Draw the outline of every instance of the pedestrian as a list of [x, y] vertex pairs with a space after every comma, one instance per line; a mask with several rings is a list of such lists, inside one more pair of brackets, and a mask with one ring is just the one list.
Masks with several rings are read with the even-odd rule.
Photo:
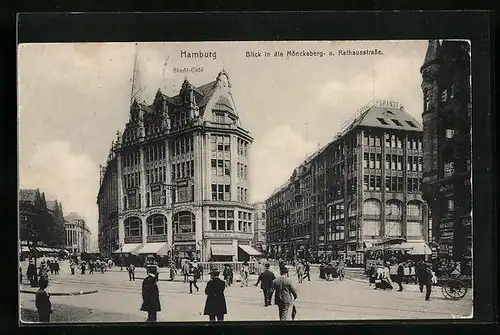
[[48, 285], [48, 281], [42, 278], [39, 282], [39, 289], [36, 294], [35, 305], [37, 309], [39, 317], [39, 322], [43, 322], [48, 323], [50, 322], [50, 315], [53, 311], [52, 310], [52, 305], [50, 301], [50, 296], [45, 290]]
[[297, 261], [296, 264], [296, 273], [298, 277], [298, 282], [301, 283], [302, 283], [304, 278], [303, 279], [304, 273], [304, 266], [302, 262], [301, 261]]
[[58, 275], [59, 275], [60, 267], [60, 266], [57, 260], [54, 263], [55, 274]]
[[190, 263], [191, 262], [187, 261], [182, 265], [182, 270], [184, 277], [184, 283], [188, 283], [188, 278], [190, 270]]
[[86, 267], [87, 267], [87, 263], [84, 261], [82, 261], [81, 264], [81, 274], [84, 275], [85, 275]]
[[128, 271], [129, 277], [129, 281], [135, 281], [135, 265], [132, 263], [130, 263], [127, 269]]
[[305, 273], [303, 277], [303, 279], [307, 278], [309, 282], [310, 280], [310, 266], [308, 262], [309, 261], [304, 260], [304, 273]]
[[174, 261], [171, 261], [170, 264], [170, 281], [173, 281], [175, 277], [176, 273], [176, 269]]
[[247, 261], [244, 261], [242, 265], [241, 274], [241, 287], [248, 286], [249, 270], [249, 266]]
[[189, 284], [190, 294], [193, 294], [192, 289], [193, 285], [196, 289], [198, 293], [199, 289], [197, 285], [198, 270], [197, 267], [191, 266], [190, 271], [189, 269], [188, 276]]
[[75, 264], [73, 260], [70, 260], [70, 265], [71, 275], [75, 275]]
[[227, 307], [225, 298], [224, 293], [225, 287], [225, 283], [219, 277], [219, 271], [217, 267], [212, 267], [210, 271], [210, 275], [211, 279], [207, 283], [205, 290], [205, 294], [207, 295], [206, 301], [204, 309], [204, 315], [208, 315], [210, 321], [224, 321], [224, 315], [227, 314]]
[[258, 286], [259, 283], [261, 283], [261, 288], [263, 292], [264, 300], [264, 306], [266, 307], [270, 305], [271, 305], [271, 289], [274, 279], [276, 279], [274, 273], [269, 270], [271, 264], [267, 263], [265, 265], [265, 270], [259, 275], [257, 283], [256, 282], [255, 286]]
[[104, 260], [103, 260], [101, 261], [100, 262], [100, 266], [101, 274], [103, 274], [105, 270], [106, 266], [106, 264]]
[[48, 272], [49, 270], [51, 274], [55, 274], [54, 273], [53, 265], [50, 259], [48, 259], [47, 262]]
[[399, 263], [397, 267], [396, 282], [399, 286], [398, 292], [402, 292], [403, 291], [402, 280], [403, 282], [404, 272], [404, 268], [402, 263]]
[[433, 279], [434, 275], [433, 273], [431, 264], [427, 263], [424, 263], [423, 266], [422, 277], [422, 281], [425, 286], [426, 290], [425, 301], [431, 301], [430, 297], [432, 290]]
[[374, 265], [372, 265], [369, 270], [368, 272], [369, 278], [369, 286], [370, 286], [375, 283], [376, 277], [377, 277], [377, 273]]
[[231, 285], [233, 281], [233, 272], [231, 267], [229, 264], [225, 264], [223, 272], [223, 277], [226, 284], [226, 286], [231, 286]]
[[35, 285], [34, 284], [35, 279], [36, 275], [36, 268], [33, 262], [34, 261], [30, 259], [26, 274], [31, 286]]
[[425, 285], [425, 279], [424, 281], [425, 275], [423, 266], [423, 262], [421, 260], [416, 264], [415, 269], [416, 281], [418, 282], [420, 293], [423, 293], [424, 283]]
[[42, 260], [38, 275], [38, 282], [42, 281], [40, 280], [45, 280], [48, 286], [49, 280], [48, 271], [49, 271], [44, 260], [43, 262]]
[[290, 280], [286, 276], [288, 271], [286, 267], [280, 270], [280, 277], [273, 280], [270, 293], [270, 296], [275, 295], [275, 303], [278, 307], [280, 321], [286, 321], [288, 317], [289, 310], [292, 305], [297, 298], [297, 293]]
[[143, 282], [142, 287], [142, 294], [143, 302], [141, 306], [140, 310], [148, 312], [147, 322], [155, 322], [157, 319], [157, 312], [161, 311], [161, 308], [159, 296], [159, 292], [157, 282], [157, 277], [156, 275], [157, 269], [152, 267], [147, 267], [147, 275]]

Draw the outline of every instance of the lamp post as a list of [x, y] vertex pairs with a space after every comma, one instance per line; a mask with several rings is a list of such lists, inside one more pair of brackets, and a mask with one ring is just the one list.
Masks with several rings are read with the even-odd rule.
[[123, 243], [120, 243], [120, 271], [124, 270], [123, 269], [123, 261], [124, 263], [123, 256]]

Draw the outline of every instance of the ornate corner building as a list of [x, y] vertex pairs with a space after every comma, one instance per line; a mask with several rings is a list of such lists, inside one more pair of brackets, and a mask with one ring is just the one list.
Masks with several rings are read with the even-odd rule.
[[[249, 202], [249, 152], [253, 139], [248, 131], [242, 127], [231, 93], [231, 85], [227, 73], [222, 70], [214, 81], [197, 88], [185, 80], [178, 95], [170, 98], [158, 90], [152, 106], [134, 100], [131, 106], [129, 120], [122, 135], [118, 134], [101, 181], [101, 188], [98, 199], [100, 223], [102, 219], [101, 245], [111, 244], [114, 252], [123, 253], [166, 255], [170, 251], [179, 257], [231, 261], [248, 257], [254, 250], [251, 246], [253, 235], [253, 207]], [[105, 185], [116, 183], [116, 195], [113, 188]], [[108, 198], [117, 203], [109, 205]]]
[[324, 254], [343, 255], [358, 264], [364, 264], [364, 248], [388, 238], [403, 237], [418, 248], [428, 241], [428, 209], [421, 193], [423, 166], [422, 125], [407, 113], [399, 103], [388, 101], [375, 101], [360, 110], [352, 122], [328, 144], [307, 158], [293, 173], [289, 180], [275, 191], [266, 201], [267, 213], [267, 243], [270, 254], [292, 256], [307, 253], [317, 256]]
[[472, 111], [471, 100], [470, 46], [468, 42], [430, 40], [424, 61], [421, 68], [423, 99], [424, 159], [424, 195], [430, 206], [431, 212], [433, 239], [438, 245], [440, 257], [451, 257], [459, 260], [472, 258], [471, 193], [471, 115]]

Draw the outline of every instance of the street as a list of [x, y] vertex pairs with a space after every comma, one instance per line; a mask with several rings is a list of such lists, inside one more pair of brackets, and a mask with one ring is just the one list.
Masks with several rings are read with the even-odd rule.
[[[298, 292], [296, 320], [362, 320], [393, 319], [429, 319], [462, 318], [472, 314], [472, 294], [471, 290], [461, 301], [446, 300], [442, 295], [440, 287], [433, 287], [432, 301], [426, 301], [415, 285], [407, 285], [404, 292], [374, 290], [367, 283], [360, 280], [347, 278], [343, 281], [334, 280], [327, 282], [319, 279], [316, 273], [312, 273], [310, 282], [298, 284], [292, 270], [290, 277]], [[142, 280], [138, 279], [134, 282], [130, 282], [126, 270], [120, 272], [119, 269], [102, 274], [98, 273], [72, 276], [63, 270], [59, 276], [52, 275], [48, 292], [98, 290], [95, 294], [68, 296], [51, 296], [54, 312], [51, 322], [141, 322], [146, 320], [147, 314], [139, 310], [142, 301], [141, 292]], [[189, 285], [179, 280], [172, 282], [160, 280], [158, 284], [159, 288], [162, 311], [158, 313], [158, 322], [193, 321], [207, 321], [209, 317], [202, 315], [206, 297], [204, 293], [207, 277], [198, 284], [200, 291], [189, 295]], [[256, 282], [256, 276], [252, 276], [248, 287], [241, 288], [238, 282], [225, 290], [228, 311], [225, 321], [273, 321], [278, 319], [278, 311], [276, 306], [264, 307], [261, 289], [251, 285]], [[37, 321], [34, 298], [34, 294], [21, 293], [22, 320], [30, 322]], [[136, 276], [143, 276], [139, 271]], [[161, 275], [165, 280], [167, 274]]]

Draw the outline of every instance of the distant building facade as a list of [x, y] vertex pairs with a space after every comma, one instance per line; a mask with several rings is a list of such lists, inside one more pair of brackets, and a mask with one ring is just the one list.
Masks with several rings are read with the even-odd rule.
[[70, 251], [71, 253], [76, 254], [86, 253], [90, 251], [90, 231], [84, 219], [76, 213], [72, 212], [65, 217], [66, 243], [66, 250]]
[[267, 214], [268, 250], [272, 254], [288, 257], [312, 255], [317, 256], [328, 254], [338, 257], [343, 256], [358, 264], [364, 264], [364, 249], [387, 238], [402, 237], [417, 243], [425, 243], [428, 239], [427, 205], [421, 193], [423, 166], [422, 126], [396, 102], [386, 101], [376, 101], [361, 109], [358, 115], [333, 141], [310, 156], [294, 170], [292, 176], [266, 200]]
[[257, 250], [267, 250], [266, 239], [266, 206], [265, 202], [258, 202], [254, 204], [253, 220], [254, 234], [253, 244]]
[[[250, 195], [249, 178], [249, 152], [253, 139], [248, 131], [243, 128], [231, 94], [231, 86], [227, 72], [221, 71], [215, 81], [196, 87], [185, 80], [178, 95], [171, 97], [164, 95], [159, 89], [152, 105], [133, 101], [130, 111], [130, 118], [122, 135], [118, 137], [113, 147], [116, 163], [116, 186], [118, 194], [118, 233], [119, 247], [114, 253], [152, 254], [161, 255], [171, 254], [178, 258], [196, 258], [205, 261], [209, 260], [230, 261], [244, 258], [256, 252], [251, 246], [253, 238], [253, 207], [249, 202]], [[104, 177], [101, 188], [108, 183], [114, 183], [113, 179]], [[105, 206], [100, 206], [105, 223]], [[99, 229], [102, 237], [105, 224]]]
[[98, 211], [98, 244], [99, 252], [105, 256], [110, 257], [114, 251], [120, 247], [119, 241], [118, 224], [118, 188], [117, 159], [112, 147], [110, 151], [106, 165], [103, 168], [101, 165], [100, 187], [97, 199]]
[[438, 244], [440, 257], [448, 257], [460, 260], [472, 258], [471, 192], [471, 91], [470, 44], [463, 41], [446, 41], [431, 40], [421, 69], [423, 98], [424, 164], [424, 196], [429, 204], [431, 211], [433, 240]]

